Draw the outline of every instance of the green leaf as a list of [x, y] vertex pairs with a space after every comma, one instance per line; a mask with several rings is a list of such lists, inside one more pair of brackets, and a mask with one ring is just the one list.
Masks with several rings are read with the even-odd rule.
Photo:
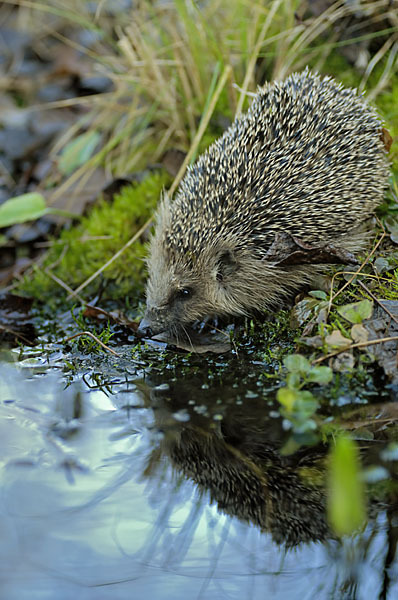
[[288, 388], [291, 389], [297, 389], [300, 387], [301, 379], [300, 374], [295, 372], [291, 372], [287, 374], [286, 379], [286, 383]]
[[319, 403], [311, 392], [306, 390], [302, 390], [297, 393], [297, 398], [295, 406], [295, 410], [297, 414], [303, 421], [314, 414], [319, 406]]
[[280, 451], [281, 456], [288, 456], [295, 453], [301, 446], [301, 444], [294, 439], [291, 435], [283, 446]]
[[285, 387], [279, 389], [277, 393], [277, 400], [287, 411], [291, 412], [293, 409], [298, 397], [300, 393], [299, 391], [291, 389]]
[[382, 274], [384, 272], [389, 270], [390, 266], [388, 259], [384, 257], [379, 257], [374, 261], [373, 265], [375, 269], [378, 274]]
[[373, 310], [373, 302], [369, 300], [365, 299], [358, 302], [345, 305], [337, 308], [339, 314], [350, 322], [354, 324], [361, 323], [365, 319], [369, 318], [372, 314]]
[[331, 526], [337, 535], [349, 535], [362, 526], [366, 518], [366, 511], [363, 486], [360, 475], [360, 467], [358, 447], [352, 439], [345, 437], [339, 437], [330, 455], [328, 502], [328, 516]]
[[303, 356], [299, 354], [293, 354], [286, 357], [283, 362], [288, 371], [296, 373], [306, 374], [311, 368], [310, 362]]
[[95, 130], [93, 131], [89, 131], [80, 135], [67, 144], [63, 150], [58, 165], [59, 169], [63, 174], [68, 175], [72, 173], [77, 168], [87, 162], [92, 155], [101, 138], [101, 134]]
[[324, 291], [320, 290], [309, 291], [309, 295], [315, 298], [322, 300], [327, 300], [327, 295]]
[[306, 378], [308, 382], [312, 382], [320, 384], [320, 385], [329, 383], [333, 377], [333, 373], [332, 369], [326, 366], [320, 366], [318, 367], [313, 367], [309, 372]]
[[35, 193], [29, 193], [9, 199], [0, 206], [0, 227], [8, 227], [8, 226], [36, 219], [45, 215], [48, 211], [44, 198], [41, 194], [33, 192]]

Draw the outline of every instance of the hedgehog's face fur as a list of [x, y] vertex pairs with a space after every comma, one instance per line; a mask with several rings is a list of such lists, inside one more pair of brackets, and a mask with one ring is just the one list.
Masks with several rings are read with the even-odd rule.
[[[286, 273], [260, 259], [253, 248], [241, 248], [239, 241], [225, 235], [215, 236], [205, 232], [205, 244], [189, 244], [189, 235], [185, 246], [173, 230], [174, 214], [174, 204], [165, 197], [160, 205], [157, 215], [157, 226], [151, 242], [148, 261], [147, 308], [140, 330], [150, 328], [152, 336], [165, 331], [176, 334], [190, 324], [208, 317], [237, 315], [238, 316], [248, 315], [251, 311], [261, 309], [281, 299], [282, 282], [286, 291], [296, 282], [295, 276], [290, 277], [291, 281], [286, 281]], [[307, 274], [302, 270], [296, 274], [302, 284]], [[176, 239], [180, 240], [180, 244], [173, 243]]]
[[147, 308], [144, 321], [154, 335], [163, 331], [174, 331], [205, 317], [230, 312], [231, 301], [225, 301], [230, 280], [236, 271], [237, 266], [232, 245], [225, 244], [211, 244], [200, 254], [186, 248], [179, 248], [170, 243], [172, 236], [172, 208], [168, 199], [165, 197], [158, 210], [156, 230], [151, 242], [150, 253], [148, 261]]
[[[223, 314], [231, 314], [231, 307], [234, 303], [233, 297], [230, 290], [233, 279], [238, 267], [232, 249], [227, 247], [212, 248], [207, 252], [199, 256], [192, 254], [187, 257], [182, 254], [177, 255], [173, 252], [169, 253], [166, 247], [159, 245], [159, 240], [155, 237], [152, 244], [151, 258], [149, 262], [149, 278], [147, 286], [147, 309], [145, 317], [145, 321], [154, 334], [166, 330], [170, 331], [183, 328], [197, 320], [209, 316], [219, 316]], [[236, 305], [235, 313], [241, 313], [240, 305]]]
[[156, 230], [151, 242], [148, 264], [149, 277], [147, 284], [147, 308], [144, 320], [146, 326], [150, 328], [153, 334], [165, 331], [175, 332], [196, 321], [206, 317], [233, 313], [242, 314], [241, 302], [235, 301], [231, 286], [236, 279], [239, 269], [238, 259], [233, 242], [229, 240], [213, 240], [202, 250], [179, 247], [173, 244], [173, 206], [166, 196], [158, 209]]

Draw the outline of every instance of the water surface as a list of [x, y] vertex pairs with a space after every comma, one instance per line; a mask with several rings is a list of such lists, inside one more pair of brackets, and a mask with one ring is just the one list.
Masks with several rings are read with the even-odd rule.
[[[1, 597], [8, 600], [43, 599], [121, 600], [135, 598], [229, 600], [274, 598], [365, 599], [398, 597], [398, 576], [395, 552], [398, 529], [397, 508], [389, 496], [372, 502], [368, 526], [357, 535], [338, 542], [329, 531], [325, 511], [325, 487], [307, 474], [321, 471], [326, 450], [321, 447], [303, 448], [295, 455], [282, 458], [279, 452], [286, 436], [273, 396], [265, 397], [254, 365], [252, 383], [241, 390], [237, 384], [220, 380], [214, 358], [204, 371], [188, 369], [185, 377], [171, 368], [156, 372], [126, 357], [124, 361], [106, 360], [101, 372], [82, 357], [79, 369], [66, 373], [62, 355], [53, 352], [50, 359], [34, 352], [15, 364], [1, 364], [0, 417], [1, 511], [0, 564]], [[386, 482], [397, 476], [396, 459], [383, 466]]]

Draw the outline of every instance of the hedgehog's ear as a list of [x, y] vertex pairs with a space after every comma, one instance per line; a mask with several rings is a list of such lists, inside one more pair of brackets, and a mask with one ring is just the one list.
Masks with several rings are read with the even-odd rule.
[[216, 279], [221, 282], [222, 281], [229, 276], [231, 276], [237, 269], [237, 261], [235, 255], [231, 249], [226, 249], [221, 252], [218, 258], [217, 265], [217, 270]]

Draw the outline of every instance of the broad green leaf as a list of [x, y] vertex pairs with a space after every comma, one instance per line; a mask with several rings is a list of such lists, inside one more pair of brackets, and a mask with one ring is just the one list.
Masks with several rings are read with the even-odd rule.
[[291, 372], [287, 374], [286, 379], [286, 383], [288, 388], [291, 389], [296, 389], [300, 387], [301, 379], [302, 381], [300, 374], [295, 372]]
[[333, 377], [333, 373], [332, 369], [326, 366], [319, 366], [317, 367], [313, 367], [308, 373], [306, 378], [308, 382], [312, 382], [320, 384], [326, 384], [331, 381]]
[[310, 292], [309, 291], [309, 295], [315, 298], [322, 300], [327, 300], [327, 295], [324, 291], [320, 290], [315, 290]]
[[306, 419], [314, 414], [319, 406], [319, 404], [317, 400], [311, 392], [306, 390], [300, 390], [297, 394], [297, 399], [295, 405], [295, 411], [301, 418]]
[[279, 389], [277, 393], [277, 399], [282, 406], [288, 411], [291, 412], [293, 409], [297, 399], [300, 392], [296, 390], [290, 389], [285, 387]]
[[357, 446], [352, 439], [340, 436], [331, 452], [330, 458], [328, 492], [328, 519], [334, 531], [339, 535], [349, 535], [362, 526], [366, 518], [366, 513], [363, 484], [361, 480], [359, 454]]
[[306, 374], [311, 367], [310, 361], [303, 356], [299, 354], [293, 354], [286, 357], [283, 362], [286, 368], [291, 372]]
[[101, 137], [100, 133], [96, 131], [89, 131], [80, 135], [67, 144], [64, 149], [59, 160], [58, 167], [63, 174], [69, 175], [77, 168], [89, 160], [98, 144]]
[[295, 453], [301, 447], [301, 443], [299, 443], [292, 437], [294, 436], [290, 436], [286, 442], [280, 450], [280, 454], [283, 456], [288, 456]]
[[397, 220], [393, 217], [391, 217], [386, 219], [386, 226], [390, 234], [391, 239], [394, 243], [398, 243], [398, 224]]
[[45, 200], [41, 194], [33, 192], [12, 198], [0, 205], [0, 227], [7, 227], [14, 224], [21, 223], [39, 218], [46, 214], [48, 210], [46, 206]]
[[337, 308], [339, 314], [350, 322], [354, 324], [360, 323], [365, 319], [369, 318], [372, 314], [373, 310], [373, 302], [369, 300], [365, 299], [358, 302], [345, 305]]
[[353, 431], [351, 433], [351, 438], [355, 440], [363, 440], [367, 441], [374, 440], [374, 433], [367, 428], [365, 427], [358, 427]]
[[381, 274], [386, 271], [390, 268], [390, 265], [388, 259], [384, 257], [379, 257], [374, 261], [373, 266], [378, 274]]
[[305, 418], [298, 420], [294, 423], [294, 432], [299, 435], [303, 435], [307, 433], [312, 433], [317, 429], [317, 425], [315, 421], [311, 418], [308, 417], [310, 416], [306, 416]]

